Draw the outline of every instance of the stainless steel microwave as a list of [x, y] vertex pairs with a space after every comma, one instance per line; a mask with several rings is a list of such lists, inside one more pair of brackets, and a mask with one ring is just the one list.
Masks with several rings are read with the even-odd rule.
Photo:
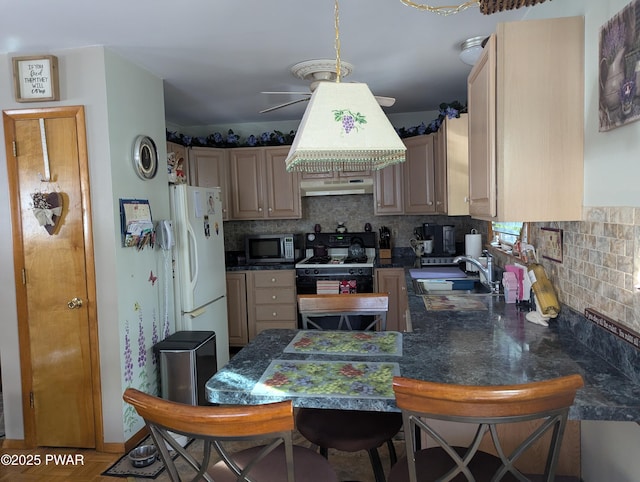
[[300, 250], [298, 244], [298, 236], [291, 234], [263, 234], [259, 235], [247, 235], [245, 238], [245, 253], [247, 264], [266, 263], [285, 263], [294, 262], [300, 258]]

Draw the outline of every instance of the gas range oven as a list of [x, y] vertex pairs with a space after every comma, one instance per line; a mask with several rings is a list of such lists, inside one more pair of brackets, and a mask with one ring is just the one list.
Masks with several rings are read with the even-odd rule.
[[358, 233], [308, 233], [304, 235], [305, 245], [305, 258], [295, 264], [296, 274], [296, 286], [298, 294], [304, 294], [373, 292], [373, 269], [376, 251], [376, 235], [372, 232], [360, 232]]

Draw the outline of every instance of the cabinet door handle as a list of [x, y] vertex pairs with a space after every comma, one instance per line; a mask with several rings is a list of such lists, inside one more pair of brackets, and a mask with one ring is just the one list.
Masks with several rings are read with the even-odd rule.
[[275, 300], [277, 299], [277, 295], [272, 295], [272, 299]]
[[271, 281], [273, 283], [274, 283], [278, 280], [276, 278], [272, 278]]
[[278, 316], [277, 315], [277, 312], [273, 312], [272, 315], [274, 317]]

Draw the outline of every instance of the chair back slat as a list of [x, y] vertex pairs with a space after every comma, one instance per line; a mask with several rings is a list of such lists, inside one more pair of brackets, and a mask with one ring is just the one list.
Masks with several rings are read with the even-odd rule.
[[340, 321], [337, 329], [352, 329], [350, 317], [359, 315], [374, 316], [373, 322], [368, 325], [364, 330], [377, 329], [385, 332], [389, 300], [388, 293], [354, 293], [352, 294], [332, 294], [298, 295], [298, 307], [302, 318], [303, 328], [307, 329], [311, 326], [318, 329], [322, 329], [321, 325], [313, 320], [328, 316], [340, 316]]

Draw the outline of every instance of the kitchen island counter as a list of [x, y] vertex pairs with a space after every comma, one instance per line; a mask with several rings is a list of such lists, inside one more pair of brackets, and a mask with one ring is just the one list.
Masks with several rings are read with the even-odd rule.
[[[414, 293], [410, 282], [408, 286], [413, 332], [402, 335], [403, 352], [401, 357], [382, 356], [374, 361], [397, 361], [401, 375], [420, 379], [459, 384], [517, 384], [577, 373], [585, 379], [585, 387], [579, 390], [569, 416], [575, 420], [595, 420], [640, 421], [640, 386], [577, 340], [572, 333], [568, 323], [552, 321], [549, 328], [527, 322], [523, 311], [519, 311], [515, 304], [505, 304], [502, 296], [474, 296], [485, 306], [478, 310], [452, 311], [427, 311], [421, 296]], [[258, 381], [273, 360], [301, 359], [313, 361], [323, 359], [344, 360], [338, 355], [331, 356], [314, 354], [293, 355], [284, 351], [299, 330], [267, 330], [247, 345], [206, 384], [208, 400], [218, 403], [263, 403], [280, 399], [276, 396], [256, 395], [252, 393]], [[295, 406], [387, 411], [397, 411], [394, 399], [303, 397], [293, 401]], [[356, 361], [374, 360], [351, 354], [348, 359]]]

